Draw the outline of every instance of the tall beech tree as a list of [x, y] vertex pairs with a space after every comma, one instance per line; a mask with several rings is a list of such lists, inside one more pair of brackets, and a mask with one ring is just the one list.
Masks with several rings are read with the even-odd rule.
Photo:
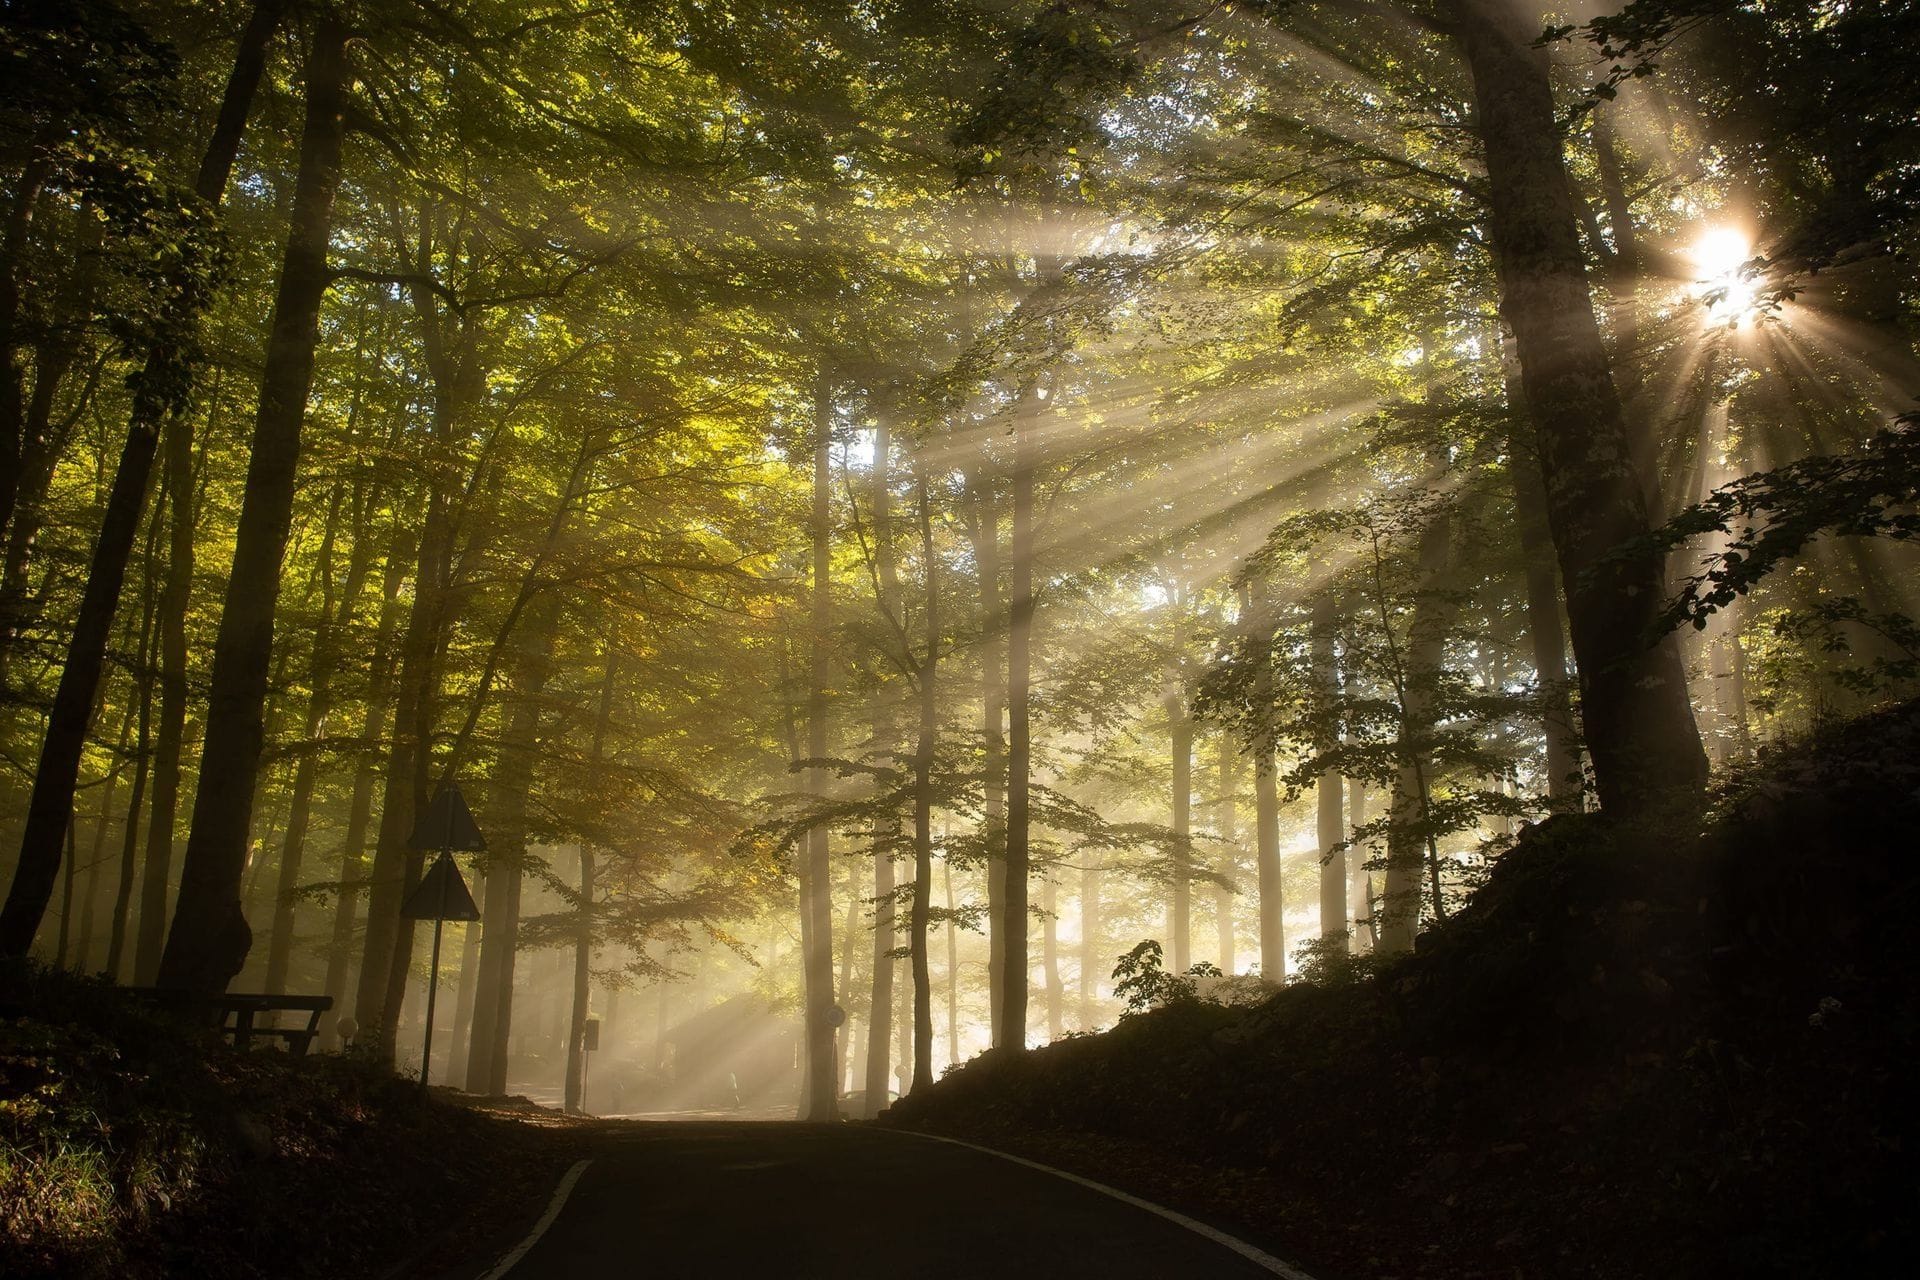
[[[12, 886], [0, 915], [0, 955], [23, 955], [28, 950], [50, 897], [71, 812], [79, 761], [94, 707], [106, 646], [121, 596], [125, 572], [148, 494], [151, 469], [164, 423], [179, 418], [193, 383], [194, 328], [208, 292], [204, 265], [190, 239], [179, 244], [169, 258], [176, 272], [168, 282], [172, 299], [138, 374], [130, 380], [134, 408], [89, 566], [87, 586], [71, 630], [59, 684], [44, 736]], [[217, 209], [226, 190], [256, 89], [264, 70], [268, 44], [286, 6], [277, 0], [258, 0], [242, 35], [212, 135], [200, 164], [193, 191], [207, 209]], [[339, 83], [321, 90], [329, 107], [344, 87], [344, 62]], [[308, 323], [313, 323], [324, 281], [316, 277]], [[16, 207], [30, 210], [33, 182], [23, 185]], [[270, 616], [273, 598], [254, 602]], [[288, 501], [292, 497], [289, 458]], [[244, 785], [253, 785], [251, 767]], [[9, 391], [0, 400], [14, 402]]]
[[256, 776], [264, 743], [263, 715], [284, 550], [292, 518], [302, 429], [312, 378], [321, 304], [330, 283], [328, 253], [350, 94], [349, 28], [341, 18], [324, 10], [313, 19], [305, 75], [305, 116], [287, 245], [272, 315], [243, 503], [212, 668], [206, 733], [188, 843], [183, 857], [180, 894], [157, 979], [162, 986], [218, 992], [239, 972], [252, 941], [238, 892], [247, 857]]

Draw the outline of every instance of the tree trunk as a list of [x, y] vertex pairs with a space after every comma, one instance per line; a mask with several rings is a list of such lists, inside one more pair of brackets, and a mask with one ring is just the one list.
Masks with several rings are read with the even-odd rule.
[[[872, 1118], [888, 1104], [894, 975], [895, 874], [891, 849], [884, 847], [885, 841], [897, 832], [898, 823], [890, 817], [877, 820], [873, 832], [874, 917], [868, 1025], [863, 1080], [865, 1101], [862, 1118]], [[882, 414], [876, 429], [871, 505], [879, 585], [878, 607], [886, 619], [898, 619], [898, 580], [891, 511], [891, 440], [889, 419]], [[882, 764], [897, 747], [893, 708], [884, 696], [876, 696], [873, 705], [874, 755]]]
[[[1005, 883], [1002, 911], [1006, 941], [1001, 976], [1001, 1023], [994, 1042], [996, 1048], [1025, 1049], [1029, 979], [1029, 893], [1032, 759], [1031, 752], [1031, 656], [1035, 603], [1033, 591], [1035, 468], [1031, 410], [1024, 405], [1015, 416], [1015, 455], [1011, 479], [1013, 512], [1008, 567], [1009, 590], [1007, 650], [1008, 730]], [[1031, 391], [1023, 399], [1031, 402]]]
[[[151, 764], [151, 733], [155, 623], [157, 605], [155, 564], [161, 512], [157, 510], [150, 528], [145, 564], [142, 618], [134, 690], [137, 725], [135, 771], [125, 820], [105, 971], [109, 981], [120, 982], [133, 892], [136, 879], [141, 816]], [[169, 500], [163, 479], [163, 503]]]
[[[129, 429], [90, 562], [87, 583], [71, 634], [36, 773], [13, 884], [0, 915], [0, 956], [25, 954], [44, 914], [58, 870], [62, 840], [70, 821], [75, 781], [129, 556], [141, 517], [162, 420], [169, 408], [162, 386], [191, 377], [183, 353], [174, 345], [156, 343], [147, 353]], [[266, 47], [285, 5], [260, 0], [242, 36], [217, 122], [196, 181], [196, 194], [211, 207], [220, 203], [264, 64]]]
[[1587, 742], [1603, 807], [1637, 810], [1668, 794], [1698, 791], [1708, 772], [1677, 652], [1672, 645], [1647, 643], [1664, 594], [1660, 557], [1609, 563], [1606, 553], [1649, 530], [1644, 485], [1633, 464], [1631, 443], [1593, 311], [1549, 79], [1547, 53], [1536, 46], [1539, 22], [1497, 0], [1451, 0], [1457, 35], [1471, 72], [1488, 177], [1491, 240], [1505, 321], [1512, 327], [1538, 449], [1581, 685]]
[[1378, 949], [1389, 954], [1412, 951], [1421, 912], [1423, 871], [1431, 875], [1435, 914], [1444, 918], [1430, 808], [1433, 767], [1428, 742], [1433, 726], [1433, 684], [1440, 670], [1449, 611], [1438, 588], [1448, 563], [1452, 521], [1440, 514], [1422, 530], [1418, 548], [1419, 579], [1405, 651], [1395, 678], [1401, 711], [1397, 747], [1401, 759], [1393, 790]]
[[[1346, 853], [1335, 848], [1346, 836], [1343, 820], [1343, 779], [1337, 771], [1323, 771], [1317, 783], [1316, 823], [1319, 852], [1319, 918], [1321, 942], [1344, 954], [1348, 951]], [[1338, 675], [1335, 663], [1333, 601], [1324, 592], [1314, 600], [1311, 631], [1312, 661], [1316, 694], [1329, 708], [1338, 694]], [[1328, 721], [1315, 748], [1323, 753], [1332, 750], [1339, 738], [1339, 727]]]
[[551, 596], [545, 596], [522, 629], [516, 651], [516, 701], [512, 704], [493, 777], [480, 974], [468, 1061], [468, 1091], [496, 1097], [506, 1092], [524, 862], [526, 855], [527, 812], [540, 736], [540, 696], [551, 673], [557, 608]]
[[273, 313], [233, 562], [212, 659], [206, 735], [176, 910], [157, 980], [164, 986], [210, 993], [222, 990], [244, 962], [252, 937], [239, 902], [256, 781], [264, 743], [262, 722], [284, 550], [290, 526], [303, 419], [312, 379], [320, 309], [329, 281], [327, 258], [348, 101], [347, 26], [328, 15], [315, 22], [307, 71], [306, 106], [292, 221]]
[[[808, 1090], [800, 1118], [819, 1124], [838, 1120], [834, 1070], [835, 1031], [830, 1021], [834, 990], [828, 830], [818, 825], [808, 832], [799, 875], [805, 997], [804, 1030]], [[831, 477], [830, 460], [832, 405], [830, 385], [823, 370], [816, 384], [813, 451], [812, 534], [812, 621], [808, 709], [808, 746], [810, 759], [822, 760], [828, 751], [827, 701], [831, 643]], [[808, 791], [819, 799], [827, 794], [827, 770], [820, 765], [808, 769]]]
[[571, 1015], [569, 1021], [563, 1110], [571, 1114], [584, 1114], [585, 1066], [585, 1035], [591, 996], [592, 916], [591, 909], [594, 891], [595, 860], [593, 850], [584, 844], [578, 846], [582, 921], [574, 942]]
[[950, 1067], [960, 1061], [959, 1035], [959, 997], [960, 977], [955, 909], [950, 861], [942, 860], [942, 873], [946, 918], [946, 981], [947, 1061]]
[[1007, 692], [1004, 662], [1006, 640], [1000, 626], [1003, 607], [999, 586], [998, 510], [991, 487], [991, 474], [969, 474], [968, 489], [974, 499], [975, 517], [968, 526], [977, 573], [982, 634], [980, 656], [983, 756], [982, 761], [983, 815], [987, 864], [989, 1031], [991, 1044], [1001, 1044], [1004, 1034], [1005, 911], [1006, 763], [1005, 721]]
[[364, 528], [357, 528], [348, 574], [336, 610], [330, 568], [341, 494], [336, 490], [318, 552], [321, 567], [322, 601], [320, 622], [309, 656], [308, 690], [302, 752], [295, 766], [286, 829], [282, 839], [264, 989], [275, 994], [284, 991], [295, 927], [295, 905], [314, 790], [318, 779], [321, 738], [326, 729], [332, 701], [331, 679], [337, 662], [337, 634], [349, 624], [371, 558]]
[[1214, 887], [1216, 925], [1220, 969], [1226, 974], [1235, 974], [1237, 962], [1234, 911], [1236, 891], [1234, 885], [1240, 873], [1240, 850], [1238, 844], [1236, 793], [1239, 756], [1231, 734], [1221, 733], [1218, 739], [1218, 830], [1223, 846], [1220, 871], [1221, 879]]
[[1078, 992], [1080, 1031], [1091, 1033], [1095, 1028], [1099, 981], [1103, 975], [1100, 960], [1101, 905], [1101, 873], [1091, 850], [1084, 855], [1079, 888], [1080, 932]]
[[[463, 1088], [468, 1075], [471, 1034], [479, 977], [481, 921], [476, 920], [464, 922], [459, 972], [460, 978], [454, 1021], [449, 1040], [449, 1059], [445, 1078], [449, 1083], [460, 1081]], [[484, 876], [476, 874], [472, 891], [484, 902], [486, 892]]]
[[395, 664], [394, 635], [399, 626], [400, 596], [412, 550], [411, 538], [402, 533], [388, 549], [382, 588], [382, 605], [373, 648], [361, 732], [363, 752], [356, 768], [340, 862], [340, 891], [335, 905], [324, 990], [336, 1002], [324, 1022], [337, 1018], [343, 1013], [353, 952], [352, 933], [367, 867], [366, 840], [370, 820], [373, 788], [387, 762], [386, 731], [391, 710]]
[[1191, 965], [1191, 896], [1192, 864], [1191, 825], [1193, 722], [1187, 711], [1184, 683], [1176, 674], [1162, 698], [1168, 715], [1171, 759], [1171, 814], [1173, 835], [1171, 900], [1168, 924], [1172, 972], [1185, 974]]
[[[1253, 751], [1255, 771], [1255, 829], [1262, 975], [1274, 984], [1286, 981], [1283, 905], [1283, 871], [1279, 841], [1279, 804], [1275, 754], [1263, 733]], [[1255, 612], [1251, 590], [1243, 586], [1240, 593], [1240, 617], [1256, 641], [1255, 703], [1267, 715], [1275, 702], [1268, 650], [1271, 644], [1272, 631], [1265, 620], [1263, 608]]]
[[[1371, 860], [1371, 846], [1361, 845], [1352, 850], [1349, 859], [1349, 902], [1355, 929], [1353, 942], [1356, 949], [1363, 952], [1372, 952], [1376, 945], [1375, 923], [1373, 914], [1371, 874], [1365, 864]], [[1349, 779], [1349, 822], [1356, 829], [1366, 823], [1368, 809], [1368, 791], [1365, 779]]]
[[[593, 848], [583, 843], [578, 847], [581, 908], [574, 949], [573, 1006], [569, 1028], [565, 1090], [566, 1111], [578, 1114], [585, 1111], [586, 1062], [585, 1029], [590, 1007], [590, 980], [594, 922], [595, 862]], [[588, 761], [588, 779], [597, 795], [604, 790], [604, 757], [606, 736], [610, 728], [618, 669], [616, 635], [610, 627], [605, 666]]]

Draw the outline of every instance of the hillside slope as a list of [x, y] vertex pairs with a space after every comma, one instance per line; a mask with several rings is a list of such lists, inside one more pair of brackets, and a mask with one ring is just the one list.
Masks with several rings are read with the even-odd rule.
[[1589, 816], [1556, 818], [1528, 830], [1471, 904], [1409, 956], [1369, 974], [1363, 962], [1245, 1009], [1186, 1001], [1023, 1056], [987, 1055], [887, 1114], [885, 1122], [983, 1140], [1061, 1162], [1242, 1226], [1340, 1276], [1665, 1276], [1904, 1274], [1916, 1241], [1915, 1132], [1903, 1084], [1915, 1060], [1916, 960], [1909, 936], [1920, 904], [1920, 705], [1907, 705], [1781, 748], [1716, 791], [1708, 808], [1626, 828]]

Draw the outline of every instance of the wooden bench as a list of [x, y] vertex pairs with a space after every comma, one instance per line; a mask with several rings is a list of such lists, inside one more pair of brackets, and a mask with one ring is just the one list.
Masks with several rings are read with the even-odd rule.
[[[289, 1051], [296, 1056], [305, 1055], [316, 1035], [321, 1016], [333, 1006], [333, 997], [325, 995], [277, 995], [261, 993], [224, 993], [214, 999], [222, 1032], [231, 1035], [236, 1048], [248, 1049], [254, 1036], [276, 1037], [284, 1041]], [[280, 1012], [303, 1012], [308, 1015], [304, 1027], [255, 1026], [255, 1017], [264, 1014], [271, 1016]]]
[[[178, 991], [155, 988], [128, 988], [132, 992], [197, 1018], [206, 1015], [240, 1049], [250, 1048], [256, 1036], [281, 1040], [291, 1054], [304, 1055], [317, 1035], [320, 1017], [334, 1005], [332, 996], [230, 992], [203, 999]], [[285, 1012], [307, 1014], [304, 1026], [257, 1025], [255, 1020]]]

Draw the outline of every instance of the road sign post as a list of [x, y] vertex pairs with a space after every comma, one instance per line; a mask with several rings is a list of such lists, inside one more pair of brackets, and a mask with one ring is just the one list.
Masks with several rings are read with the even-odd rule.
[[440, 855], [403, 904], [402, 915], [412, 919], [433, 919], [434, 927], [425, 1018], [425, 1030], [419, 1089], [423, 1098], [428, 1087], [443, 926], [447, 918], [471, 922], [480, 918], [480, 913], [452, 857], [453, 851], [480, 852], [487, 847], [458, 788], [444, 783], [421, 815], [407, 843], [411, 849], [438, 849]]

